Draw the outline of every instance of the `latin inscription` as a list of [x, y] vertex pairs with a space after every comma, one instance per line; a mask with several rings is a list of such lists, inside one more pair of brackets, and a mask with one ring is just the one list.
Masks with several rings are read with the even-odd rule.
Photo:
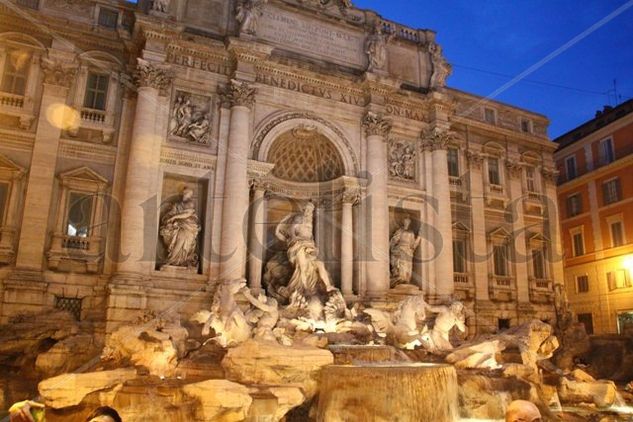
[[421, 111], [413, 110], [411, 109], [393, 105], [387, 105], [386, 110], [387, 114], [405, 118], [411, 120], [415, 120], [425, 122], [424, 113]]
[[281, 46], [289, 50], [297, 50], [304, 54], [319, 58], [329, 59], [338, 63], [362, 67], [366, 61], [364, 51], [364, 36], [360, 34], [322, 22], [315, 21], [308, 18], [277, 9], [269, 5], [264, 10], [259, 23], [258, 36]]
[[258, 74], [256, 78], [256, 82], [274, 87], [298, 92], [344, 103], [359, 106], [366, 106], [365, 98], [361, 97], [315, 85], [284, 77], [267, 75], [263, 74]]
[[219, 63], [209, 61], [203, 58], [187, 55], [181, 55], [173, 52], [169, 52], [166, 61], [170, 63], [209, 72], [226, 75], [230, 75], [230, 69], [226, 65]]

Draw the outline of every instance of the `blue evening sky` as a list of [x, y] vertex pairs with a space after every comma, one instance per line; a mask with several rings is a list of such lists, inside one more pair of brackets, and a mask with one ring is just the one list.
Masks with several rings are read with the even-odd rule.
[[375, 10], [385, 18], [416, 28], [428, 28], [434, 30], [448, 60], [453, 66], [453, 74], [448, 80], [448, 86], [487, 97], [513, 78], [540, 61], [620, 8], [622, 12], [526, 77], [524, 81], [516, 84], [494, 97], [498, 100], [544, 114], [551, 119], [549, 135], [554, 138], [594, 117], [595, 111], [608, 104], [614, 105], [613, 80], [617, 80], [618, 103], [633, 97], [633, 0], [420, 0], [416, 1], [394, 0], [354, 0], [355, 7]]

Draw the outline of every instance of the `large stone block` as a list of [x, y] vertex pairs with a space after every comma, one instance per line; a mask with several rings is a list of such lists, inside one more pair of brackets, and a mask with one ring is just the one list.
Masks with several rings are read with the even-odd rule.
[[210, 380], [193, 384], [185, 385], [182, 389], [186, 395], [196, 398], [200, 404], [196, 411], [196, 420], [200, 421], [231, 422], [242, 421], [246, 419], [253, 400], [249, 394], [249, 389], [242, 385], [225, 380]]
[[222, 362], [222, 366], [225, 370], [228, 379], [245, 384], [256, 385], [296, 386], [301, 388], [307, 398], [311, 398], [316, 394], [321, 370], [325, 366], [333, 364], [334, 358], [331, 352], [327, 350], [310, 347], [295, 346], [291, 347], [285, 347], [277, 344], [261, 342], [250, 340], [237, 347], [230, 349]]
[[54, 409], [60, 409], [80, 404], [87, 395], [94, 392], [106, 390], [112, 388], [129, 380], [136, 376], [136, 371], [131, 368], [122, 368], [117, 370], [77, 374], [65, 374], [45, 380], [39, 383], [38, 388], [39, 392], [42, 397], [45, 404]]

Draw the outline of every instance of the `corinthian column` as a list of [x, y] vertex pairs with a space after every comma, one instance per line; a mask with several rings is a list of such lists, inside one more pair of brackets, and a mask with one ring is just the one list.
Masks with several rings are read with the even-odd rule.
[[452, 234], [452, 218], [447, 155], [447, 149], [452, 134], [448, 131], [436, 127], [423, 134], [423, 146], [431, 152], [432, 168], [432, 181], [433, 193], [436, 204], [435, 228], [441, 233], [442, 245], [435, 245], [437, 257], [435, 261], [435, 293], [439, 299], [449, 299], [454, 292]]
[[160, 146], [159, 137], [156, 132], [155, 125], [160, 92], [165, 90], [170, 84], [170, 77], [164, 68], [139, 58], [136, 71], [135, 77], [138, 88], [136, 106], [128, 160], [126, 181], [121, 214], [121, 238], [120, 242], [122, 259], [118, 266], [118, 272], [125, 273], [146, 274], [150, 269], [153, 256], [146, 250], [153, 243], [158, 228], [146, 223], [153, 221], [153, 216], [147, 215], [146, 203], [155, 192], [150, 192], [150, 185], [158, 176], [158, 161], [154, 160], [154, 149]]
[[370, 204], [367, 225], [368, 238], [370, 242], [367, 266], [367, 294], [371, 296], [380, 295], [390, 288], [389, 269], [389, 228], [387, 155], [387, 137], [391, 130], [391, 123], [383, 118], [383, 116], [370, 111], [365, 116], [362, 122], [366, 134], [367, 144], [367, 164], [370, 180], [366, 190]]
[[265, 243], [266, 229], [266, 185], [260, 181], [253, 181], [253, 197], [251, 210], [250, 231], [250, 240], [249, 279], [249, 286], [254, 293], [258, 293], [262, 292], [262, 278], [263, 262], [266, 251]]
[[354, 249], [353, 206], [359, 199], [359, 193], [355, 191], [346, 191], [342, 197], [342, 210], [341, 233], [341, 289], [344, 296], [348, 297], [353, 295], [353, 261]]
[[245, 278], [247, 250], [246, 234], [248, 229], [246, 223], [248, 214], [249, 202], [248, 170], [247, 168], [250, 140], [251, 109], [255, 100], [255, 89], [245, 82], [232, 80], [223, 93], [224, 101], [230, 105], [231, 111], [226, 161], [224, 197], [223, 206], [223, 221], [220, 247], [221, 251], [220, 278], [230, 280]]

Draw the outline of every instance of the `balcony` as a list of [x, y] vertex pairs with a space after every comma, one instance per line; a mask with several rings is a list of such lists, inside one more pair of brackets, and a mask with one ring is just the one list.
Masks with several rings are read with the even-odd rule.
[[475, 288], [473, 283], [471, 282], [470, 275], [466, 273], [454, 273], [454, 296], [456, 300], [467, 301], [474, 300], [475, 294]]
[[491, 301], [506, 302], [512, 302], [517, 300], [517, 292], [514, 280], [514, 278], [509, 276], [504, 276], [490, 275], [489, 284], [489, 293]]
[[553, 285], [552, 281], [548, 279], [543, 279], [531, 277], [529, 279], [529, 289], [530, 301], [533, 303], [551, 304], [554, 300], [554, 296]]
[[29, 129], [35, 117], [34, 110], [34, 105], [31, 99], [22, 95], [18, 95], [4, 92], [0, 92], [0, 113], [19, 118], [19, 127], [24, 130]]
[[506, 205], [507, 199], [505, 193], [504, 187], [502, 185], [492, 184], [487, 184], [486, 187], [485, 197], [487, 206], [504, 208]]
[[102, 135], [102, 143], [109, 144], [112, 142], [113, 135], [115, 131], [114, 122], [114, 115], [103, 110], [94, 109], [82, 107], [78, 109], [80, 118], [78, 127], [69, 130], [69, 136], [77, 137], [80, 129], [86, 129], [91, 131], [100, 132]]
[[544, 212], [543, 195], [537, 192], [533, 192], [529, 191], [524, 194], [524, 198], [523, 203], [525, 213], [532, 215], [542, 216]]
[[451, 198], [456, 200], [462, 202], [466, 200], [466, 192], [464, 186], [464, 182], [462, 178], [454, 176], [449, 176], [449, 184], [450, 188]]
[[55, 234], [52, 236], [51, 247], [47, 255], [49, 268], [54, 270], [69, 271], [75, 271], [91, 273], [97, 273], [102, 260], [101, 245], [102, 238], [98, 237], [87, 237], [69, 236], [61, 234]]

